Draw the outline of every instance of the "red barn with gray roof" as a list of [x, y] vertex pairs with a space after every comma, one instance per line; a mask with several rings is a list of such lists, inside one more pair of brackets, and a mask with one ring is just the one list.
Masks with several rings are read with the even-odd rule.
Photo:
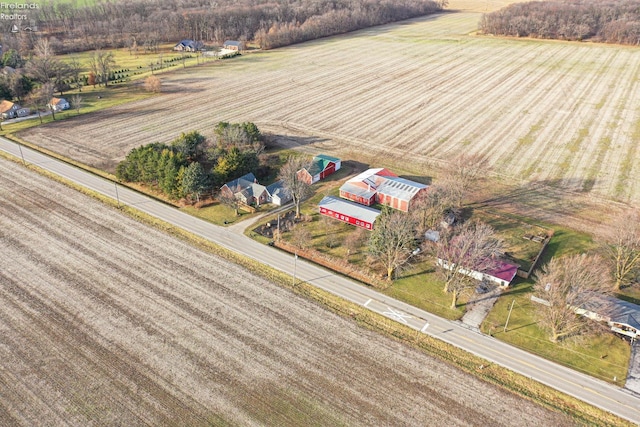
[[380, 211], [341, 199], [336, 197], [326, 196], [320, 201], [319, 206], [320, 214], [344, 222], [369, 230], [372, 230], [375, 221]]

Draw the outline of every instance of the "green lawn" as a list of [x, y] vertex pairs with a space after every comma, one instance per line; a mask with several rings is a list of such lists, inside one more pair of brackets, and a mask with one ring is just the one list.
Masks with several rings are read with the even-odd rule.
[[[590, 335], [567, 339], [564, 343], [552, 343], [548, 338], [548, 334], [538, 326], [535, 316], [536, 304], [530, 300], [532, 282], [520, 280], [500, 297], [493, 309], [489, 314], [482, 325], [481, 330], [501, 340], [548, 359], [609, 382], [614, 382], [622, 387], [626, 378], [630, 353], [630, 347], [627, 342], [611, 334], [606, 333], [599, 336]], [[504, 328], [509, 309], [512, 303], [515, 304], [505, 333]]]
[[458, 299], [458, 305], [456, 309], [450, 309], [452, 296], [443, 292], [443, 283], [435, 271], [433, 259], [427, 256], [427, 259], [417, 264], [411, 269], [403, 273], [401, 277], [394, 281], [392, 285], [382, 292], [387, 295], [442, 317], [452, 320], [460, 319], [463, 315], [465, 310], [465, 305], [468, 299], [468, 295], [464, 294]]
[[[157, 52], [145, 52], [142, 48], [138, 48], [138, 52], [129, 52], [128, 48], [112, 49], [105, 51], [112, 53], [115, 63], [114, 72], [124, 78], [133, 79], [145, 77], [151, 74], [149, 67], [150, 63], [155, 63], [154, 68], [159, 68], [153, 73], [163, 71], [183, 68], [183, 54], [172, 50], [173, 44], [168, 44], [160, 47]], [[83, 74], [88, 74], [90, 70], [90, 59], [95, 51], [86, 51], [82, 52], [62, 55], [58, 55], [56, 58], [67, 62], [75, 58], [79, 61], [83, 70]], [[189, 66], [195, 65], [199, 62], [202, 62], [202, 58], [196, 59], [195, 53], [185, 53], [184, 58], [184, 65]], [[160, 70], [160, 59], [162, 59], [162, 67]]]
[[511, 258], [520, 265], [521, 270], [528, 271], [532, 263], [535, 259], [542, 248], [542, 243], [534, 241], [530, 239], [525, 239], [525, 236], [547, 236], [553, 232], [549, 229], [536, 225], [527, 223], [511, 216], [497, 214], [493, 212], [479, 211], [474, 211], [473, 217], [493, 227], [505, 244], [506, 250]]
[[[86, 114], [118, 105], [143, 99], [155, 95], [145, 91], [138, 86], [124, 85], [114, 85], [106, 88], [101, 86], [92, 87], [90, 86], [86, 87], [79, 93], [82, 98], [82, 104], [80, 110], [80, 115]], [[36, 126], [41, 124], [39, 119], [36, 117], [31, 119], [9, 124], [2, 124], [2, 129], [1, 135], [14, 134], [22, 130]], [[75, 108], [66, 111], [55, 113], [55, 120], [62, 120], [79, 115]], [[41, 116], [43, 124], [53, 122], [53, 117], [50, 114]], [[69, 100], [79, 91], [68, 91], [62, 96]]]
[[239, 209], [239, 215], [235, 216], [235, 211], [229, 207], [219, 202], [216, 202], [207, 206], [198, 208], [191, 206], [182, 207], [181, 210], [189, 214], [217, 225], [230, 225], [237, 222], [254, 218], [277, 207], [277, 206], [269, 204], [261, 206], [255, 213], [249, 213]]

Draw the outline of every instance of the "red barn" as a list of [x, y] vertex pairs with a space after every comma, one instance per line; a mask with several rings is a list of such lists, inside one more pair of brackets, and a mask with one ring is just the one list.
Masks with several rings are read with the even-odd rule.
[[340, 199], [336, 197], [326, 196], [320, 201], [319, 206], [320, 214], [330, 217], [334, 219], [360, 227], [372, 231], [375, 220], [380, 213], [378, 210]]
[[323, 179], [332, 174], [341, 168], [341, 160], [337, 158], [325, 155], [319, 155], [314, 157], [311, 164], [308, 168], [298, 171], [298, 178], [310, 185]]
[[377, 203], [383, 204], [404, 212], [408, 212], [411, 207], [411, 201], [420, 193], [427, 190], [428, 186], [420, 183], [401, 178], [388, 170], [383, 168], [379, 168], [368, 170], [347, 181], [340, 189], [340, 197], [368, 206]]

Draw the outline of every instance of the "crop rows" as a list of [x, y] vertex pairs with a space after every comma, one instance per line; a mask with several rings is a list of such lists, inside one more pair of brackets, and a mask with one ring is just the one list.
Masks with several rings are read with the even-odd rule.
[[197, 129], [209, 134], [217, 121], [251, 121], [289, 141], [304, 145], [314, 142], [313, 149], [343, 154], [360, 152], [397, 159], [411, 158], [416, 164], [433, 159], [443, 161], [460, 152], [485, 155], [500, 173], [518, 182], [538, 182], [628, 202], [640, 203], [640, 187], [631, 184], [640, 180], [640, 151], [635, 149], [640, 141], [640, 110], [636, 102], [640, 93], [640, 56], [637, 48], [534, 40], [512, 40], [470, 35], [481, 15], [467, 12], [443, 14], [375, 28], [259, 54], [253, 54], [208, 67], [179, 71], [162, 77], [166, 94], [74, 120], [26, 131], [24, 138], [100, 167], [110, 168], [134, 146], [155, 141], [168, 142], [181, 132]]

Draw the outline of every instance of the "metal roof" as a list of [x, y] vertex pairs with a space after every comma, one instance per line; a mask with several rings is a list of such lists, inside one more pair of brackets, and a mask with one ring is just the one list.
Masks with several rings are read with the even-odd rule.
[[382, 194], [391, 196], [403, 200], [409, 201], [421, 190], [428, 187], [427, 185], [397, 177], [384, 177], [384, 179], [378, 187], [377, 191]]
[[514, 279], [517, 273], [519, 266], [505, 261], [499, 260], [496, 267], [486, 272], [486, 274], [490, 275], [497, 278], [508, 282], [509, 283]]
[[369, 185], [376, 186], [376, 184], [374, 180], [376, 175], [384, 170], [384, 168], [376, 168], [372, 169], [369, 169], [348, 180], [347, 182], [355, 183], [358, 182], [364, 182]]
[[330, 210], [347, 215], [358, 220], [361, 220], [373, 224], [380, 213], [379, 210], [368, 207], [331, 196], [326, 196], [318, 203], [319, 208], [323, 207]]
[[340, 191], [344, 191], [351, 194], [365, 198], [369, 199], [375, 195], [376, 193], [375, 189], [364, 188], [360, 186], [347, 182], [340, 187]]
[[319, 154], [314, 157], [314, 161], [315, 159], [319, 159], [335, 163], [340, 162], [340, 159], [335, 157], [330, 156], [323, 154]]

